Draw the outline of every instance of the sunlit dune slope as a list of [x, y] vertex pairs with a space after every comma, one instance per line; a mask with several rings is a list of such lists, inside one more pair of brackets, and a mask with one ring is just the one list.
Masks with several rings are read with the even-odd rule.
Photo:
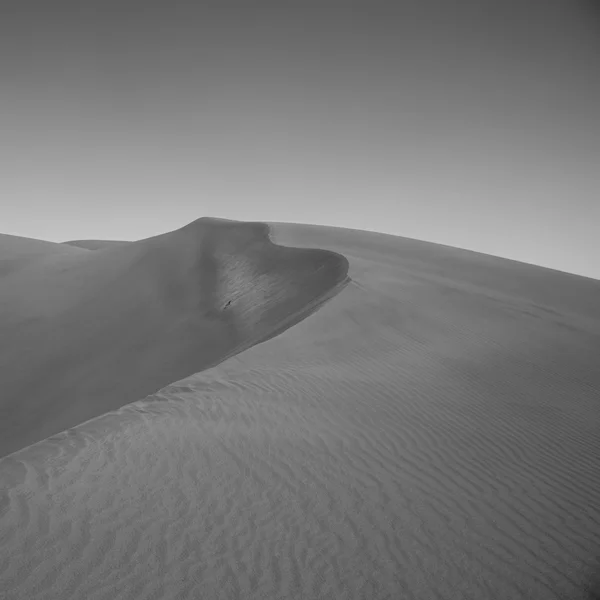
[[77, 253], [78, 248], [67, 245], [26, 238], [4, 234], [0, 234], [0, 277], [6, 276], [19, 270], [31, 264], [50, 256], [61, 255], [69, 255]]
[[72, 246], [90, 250], [94, 250], [103, 249], [110, 247], [114, 247], [129, 243], [131, 242], [125, 242], [113, 240], [71, 240], [73, 241], [64, 242], [64, 245]]
[[[270, 223], [273, 239], [281, 243], [308, 247], [314, 244], [342, 253], [350, 258], [351, 271], [367, 284], [371, 283], [379, 290], [386, 289], [394, 280], [436, 284], [444, 292], [460, 291], [480, 297], [486, 297], [491, 301], [502, 299], [530, 307], [580, 319], [590, 319], [590, 326], [595, 326], [600, 318], [600, 281], [539, 266], [449, 246], [397, 236], [342, 228], [282, 223]], [[382, 271], [389, 274], [383, 278]]]
[[[318, 281], [311, 294], [336, 278], [328, 270], [345, 277], [338, 254], [348, 257], [350, 280], [332, 300], [273, 338], [122, 407], [0, 460], [0, 582], [8, 600], [133, 600], [203, 598], [346, 600], [584, 600], [594, 588], [600, 545], [600, 281], [448, 247], [373, 233], [304, 225], [270, 224], [270, 239], [285, 246], [333, 250], [326, 271], [316, 271], [318, 254], [308, 253], [295, 267], [278, 270], [289, 251], [258, 259], [261, 268], [286, 282], [266, 289], [303, 293], [306, 280]], [[190, 355], [176, 352], [180, 329], [170, 338], [164, 325], [193, 305], [213, 306], [247, 288], [250, 307], [237, 300], [230, 338], [239, 336], [238, 329], [267, 331], [282, 315], [264, 299], [260, 276], [246, 277], [254, 250], [262, 257], [263, 242], [242, 243], [232, 231], [254, 238], [253, 227], [222, 225], [217, 241], [206, 242], [217, 265], [242, 257], [229, 283], [207, 287], [221, 290], [218, 303], [199, 293], [180, 294], [203, 252], [186, 253], [188, 232], [176, 232], [167, 244], [142, 242], [93, 251], [74, 248], [73, 265], [81, 253], [97, 256], [93, 290], [110, 289], [98, 302], [112, 318], [93, 326], [95, 333], [112, 322], [125, 298], [140, 311], [129, 310], [101, 341], [129, 360], [119, 375], [148, 374], [122, 349], [141, 323], [154, 322], [160, 357], [146, 362], [160, 370]], [[85, 400], [85, 375], [82, 371], [76, 398]], [[202, 265], [198, 271], [216, 276], [222, 271]], [[84, 313], [76, 329], [94, 320]], [[278, 306], [293, 310], [285, 295]], [[58, 285], [53, 306], [63, 296]], [[151, 347], [143, 339], [135, 349]]]
[[347, 262], [344, 257], [327, 251], [278, 247], [270, 241], [266, 224], [202, 219], [176, 231], [140, 241], [92, 251], [61, 244], [45, 244], [35, 240], [3, 239], [6, 257], [15, 246], [15, 255], [30, 257], [29, 261], [0, 278], [0, 456], [11, 452], [122, 405], [141, 398], [174, 381], [201, 370], [271, 335], [276, 329], [293, 324], [346, 280]]

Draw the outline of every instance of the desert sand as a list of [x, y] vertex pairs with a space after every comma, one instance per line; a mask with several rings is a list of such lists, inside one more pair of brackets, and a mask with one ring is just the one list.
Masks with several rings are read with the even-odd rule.
[[[0, 457], [152, 393], [168, 384], [202, 370], [272, 334], [279, 325], [302, 316], [346, 280], [348, 263], [344, 257], [325, 251], [276, 247], [270, 240], [266, 224], [243, 224], [221, 220], [201, 219], [174, 232], [128, 244], [113, 244], [94, 252], [77, 247], [78, 241], [68, 245], [56, 244], [60, 250], [39, 254], [46, 246], [35, 241], [3, 239], [7, 274], [0, 280], [1, 317], [0, 322], [0, 379], [1, 385]], [[15, 259], [10, 261], [12, 246], [16, 246]]]
[[373, 233], [306, 225], [242, 223], [202, 219], [174, 232], [133, 243], [76, 242], [57, 244], [4, 236], [0, 239], [0, 485], [0, 599], [284, 599], [533, 600], [588, 598], [600, 547], [600, 281], [430, 243]]

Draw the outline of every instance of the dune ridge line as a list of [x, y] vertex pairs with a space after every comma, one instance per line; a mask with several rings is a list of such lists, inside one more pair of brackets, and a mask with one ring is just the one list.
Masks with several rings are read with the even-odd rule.
[[[341, 255], [330, 251], [280, 246], [271, 241], [268, 224], [202, 218], [177, 230], [135, 242], [116, 244], [92, 250], [65, 244], [41, 244], [31, 241], [37, 252], [27, 254], [28, 262], [14, 266], [0, 281], [0, 336], [5, 340], [0, 351], [0, 380], [2, 384], [0, 432], [0, 457], [156, 392], [166, 385], [214, 365], [268, 338], [300, 321], [341, 290], [347, 280], [348, 261]], [[21, 255], [29, 242], [19, 237], [16, 241], [3, 238], [4, 256], [9, 259], [11, 246], [18, 243]]]

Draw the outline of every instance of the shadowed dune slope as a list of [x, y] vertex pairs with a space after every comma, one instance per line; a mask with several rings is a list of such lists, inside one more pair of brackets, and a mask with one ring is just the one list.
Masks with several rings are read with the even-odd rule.
[[[348, 257], [350, 281], [329, 303], [275, 337], [148, 396], [0, 460], [0, 581], [7, 600], [182, 600], [190, 598], [272, 600], [590, 600], [595, 590], [600, 541], [600, 282], [550, 270], [447, 247], [371, 233], [304, 225], [270, 224], [272, 241], [293, 248], [319, 247]], [[173, 286], [161, 285], [163, 296], [180, 298], [176, 285], [191, 266], [147, 249], [129, 260], [142, 272], [174, 269]], [[100, 258], [105, 250], [95, 250], [102, 265], [124, 262]], [[102, 280], [124, 281], [111, 271]], [[185, 246], [186, 233], [175, 236]]]
[[298, 319], [346, 279], [347, 262], [343, 257], [326, 251], [277, 247], [270, 241], [266, 224], [201, 219], [174, 232], [128, 244], [119, 244], [93, 252], [67, 245], [38, 243], [34, 240], [3, 241], [6, 257], [15, 246], [15, 255], [29, 260], [0, 279], [0, 456], [147, 395], [176, 380], [203, 369], [269, 336], [273, 330]]

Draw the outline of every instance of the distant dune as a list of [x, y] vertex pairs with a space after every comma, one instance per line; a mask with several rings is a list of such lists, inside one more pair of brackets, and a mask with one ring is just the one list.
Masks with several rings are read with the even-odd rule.
[[85, 249], [92, 250], [104, 249], [110, 247], [115, 247], [123, 245], [129, 242], [106, 240], [74, 240], [70, 241], [64, 242], [64, 244]]
[[0, 460], [0, 596], [2, 600], [289, 599], [318, 600], [573, 600], [593, 597], [600, 539], [600, 281], [426, 242], [353, 230], [275, 223], [267, 225], [201, 220], [175, 232], [135, 243], [72, 243], [10, 271], [2, 286], [2, 410], [14, 421], [2, 421], [5, 452], [60, 428], [65, 416], [79, 422], [96, 410], [122, 407]]
[[0, 279], [12, 273], [22, 269], [29, 264], [42, 260], [51, 256], [62, 255], [70, 255], [76, 253], [76, 249], [66, 245], [9, 235], [4, 234], [0, 234]]
[[0, 279], [0, 380], [1, 386], [0, 455], [6, 454], [133, 401], [138, 400], [168, 384], [211, 366], [303, 317], [346, 279], [347, 261], [342, 256], [321, 250], [280, 248], [269, 241], [267, 225], [202, 219], [174, 232], [128, 244], [115, 244], [94, 252], [69, 246], [8, 237], [2, 238], [3, 257], [28, 257], [22, 268], [14, 268]]

